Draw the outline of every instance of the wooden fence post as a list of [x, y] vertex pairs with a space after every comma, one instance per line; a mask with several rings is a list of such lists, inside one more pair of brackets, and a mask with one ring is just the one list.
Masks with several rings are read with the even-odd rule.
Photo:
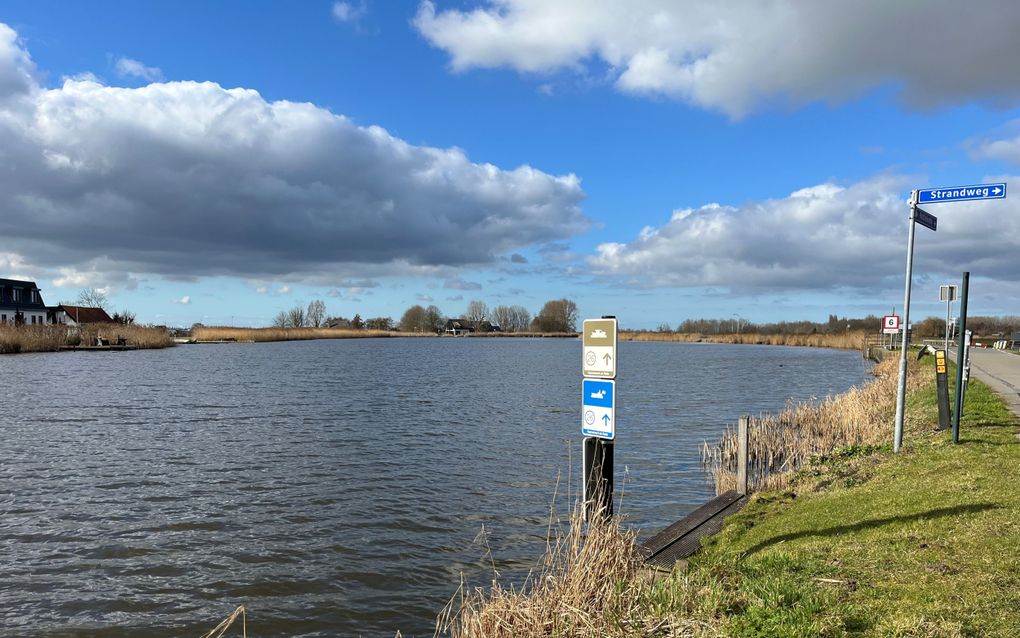
[[750, 417], [746, 416], [741, 416], [738, 422], [737, 445], [737, 466], [736, 475], [737, 491], [745, 496], [748, 492], [748, 475], [749, 425]]

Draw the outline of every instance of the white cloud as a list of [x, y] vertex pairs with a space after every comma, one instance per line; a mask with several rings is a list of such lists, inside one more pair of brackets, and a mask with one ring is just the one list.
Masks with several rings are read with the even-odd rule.
[[431, 295], [425, 294], [416, 294], [416, 300], [428, 303], [434, 302], [434, 298]]
[[350, 2], [338, 1], [332, 5], [332, 13], [333, 17], [337, 22], [344, 23], [349, 23], [356, 22], [367, 13], [367, 8], [364, 2], [360, 2], [356, 4]]
[[[902, 288], [907, 234], [907, 192], [921, 181], [916, 178], [881, 176], [844, 187], [827, 183], [799, 190], [786, 197], [734, 207], [715, 204], [675, 211], [669, 221], [658, 227], [645, 228], [629, 243], [604, 243], [587, 262], [598, 274], [618, 277], [625, 285], [645, 287], [723, 287], [737, 291], [828, 290], [850, 289], [864, 292]], [[935, 276], [958, 277], [963, 270], [973, 270], [976, 275], [1001, 282], [1020, 280], [1020, 205], [1007, 200], [928, 206], [927, 211], [939, 217], [937, 233], [918, 227], [915, 266], [916, 277]], [[1000, 175], [988, 181], [1010, 181]]]
[[277, 289], [277, 294], [282, 295], [287, 295], [291, 293], [291, 288], [288, 286], [284, 285]]
[[[160, 68], [154, 67], [150, 67], [136, 60], [124, 57], [120, 57], [115, 64], [115, 71], [122, 77], [142, 79], [151, 82], [155, 82], [162, 81], [164, 76]], [[94, 81], [94, 77], [82, 76], [74, 79], [81, 81]]]
[[157, 274], [172, 278], [239, 276], [255, 281], [279, 280], [332, 286], [339, 273], [363, 277], [397, 273], [430, 275], [467, 264], [490, 263], [520, 248], [573, 236], [589, 226], [579, 207], [584, 195], [576, 175], [553, 176], [526, 165], [509, 170], [470, 160], [461, 149], [414, 146], [377, 127], [355, 125], [351, 120], [308, 103], [267, 102], [254, 90], [194, 82], [153, 83], [140, 88], [109, 87], [92, 80], [67, 79], [57, 88], [45, 89], [34, 79], [31, 59], [12, 29], [0, 26], [0, 252], [16, 249], [41, 267], [87, 269], [90, 262], [101, 257], [111, 271]]
[[442, 287], [446, 289], [467, 290], [481, 290], [482, 288], [480, 283], [468, 281], [459, 277], [455, 277], [445, 281]]
[[971, 141], [972, 154], [976, 157], [981, 158], [1001, 160], [1013, 164], [1020, 165], [1020, 120], [1015, 120], [1002, 128], [998, 134], [1008, 136], [1004, 139], [985, 138]]
[[666, 96], [739, 117], [772, 100], [797, 104], [813, 101], [842, 101], [881, 84], [899, 87], [906, 102], [918, 107], [977, 100], [998, 104], [1016, 104], [1020, 95], [1020, 77], [1013, 68], [1020, 57], [1020, 4], [1007, 0], [995, 0], [982, 5], [978, 15], [968, 16], [956, 0], [933, 0], [924, 3], [859, 0], [855, 2], [815, 2], [796, 0], [709, 2], [701, 0], [549, 0], [476, 0], [474, 8], [438, 10], [435, 2], [422, 1], [414, 23], [426, 39], [450, 54], [453, 70], [506, 67], [525, 72], [545, 74], [563, 69], [598, 74], [607, 66], [619, 91]]
[[179, 299], [173, 301], [174, 304], [187, 305], [191, 304], [191, 298], [187, 294]]

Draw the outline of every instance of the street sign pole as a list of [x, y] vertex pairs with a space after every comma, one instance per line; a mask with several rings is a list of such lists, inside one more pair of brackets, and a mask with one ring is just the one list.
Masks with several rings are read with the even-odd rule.
[[955, 409], [953, 413], [952, 432], [952, 440], [955, 445], [959, 443], [960, 418], [963, 405], [963, 380], [965, 361], [965, 343], [967, 310], [969, 291], [969, 271], [963, 273], [960, 301], [961, 300], [959, 320], [957, 328], [958, 339], [956, 381]]
[[594, 512], [607, 519], [613, 512], [613, 464], [616, 415], [615, 411], [618, 339], [618, 322], [614, 316], [604, 316], [600, 319], [585, 320], [582, 325], [582, 433], [584, 437], [582, 459], [582, 492], [584, 500], [583, 512], [586, 521], [591, 521]]
[[915, 217], [919, 192], [915, 190], [911, 194], [907, 253], [902, 330], [895, 423], [894, 442], [894, 452], [899, 452], [902, 445], [903, 433], [907, 368], [908, 328], [910, 321], [910, 303], [915, 227]]

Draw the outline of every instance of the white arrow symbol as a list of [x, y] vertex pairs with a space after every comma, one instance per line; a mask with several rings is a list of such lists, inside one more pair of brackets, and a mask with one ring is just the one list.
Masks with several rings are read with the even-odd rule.
[[1001, 188], [999, 187], [995, 187], [992, 192], [997, 195], [998, 194], [1001, 192]]

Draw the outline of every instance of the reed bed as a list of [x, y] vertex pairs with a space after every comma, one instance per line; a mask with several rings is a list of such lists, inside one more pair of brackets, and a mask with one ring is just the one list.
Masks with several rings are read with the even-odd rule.
[[859, 349], [863, 348], [865, 332], [861, 331], [833, 334], [769, 334], [743, 333], [708, 335], [696, 333], [648, 332], [637, 332], [621, 331], [619, 339], [631, 341], [716, 343], [737, 344], [776, 345], [834, 348], [843, 349]]
[[[780, 414], [766, 414], [751, 418], [749, 426], [749, 455], [748, 482], [751, 490], [768, 490], [786, 488], [794, 472], [802, 467], [811, 457], [828, 455], [838, 450], [858, 446], [873, 446], [888, 442], [893, 432], [893, 422], [898, 380], [898, 359], [887, 359], [873, 368], [874, 380], [836, 396], [828, 396], [820, 401], [792, 403]], [[736, 430], [729, 428], [716, 445], [703, 444], [702, 461], [713, 475], [717, 494], [736, 487], [737, 445]], [[908, 392], [933, 384], [932, 375], [919, 374], [921, 366], [911, 359], [908, 368]]]
[[80, 345], [86, 346], [95, 345], [97, 337], [102, 337], [104, 341], [116, 345], [119, 339], [123, 339], [127, 345], [134, 346], [141, 349], [158, 349], [175, 346], [175, 344], [169, 331], [163, 327], [113, 323], [96, 323], [82, 325], [77, 329], [80, 340]]
[[262, 328], [218, 327], [197, 327], [192, 329], [191, 340], [196, 341], [228, 341], [251, 342], [267, 342], [301, 340], [400, 337], [435, 337], [434, 333], [413, 333], [379, 330], [335, 328], [314, 328], [310, 327], [298, 328], [280, 328], [276, 327]]
[[67, 336], [67, 330], [65, 326], [43, 325], [26, 325], [0, 324], [0, 354], [6, 354], [56, 351], [65, 344]]
[[466, 592], [464, 585], [437, 621], [436, 634], [458, 638], [532, 638], [554, 636], [567, 636], [579, 638], [601, 638], [609, 636], [716, 636], [714, 614], [696, 614], [697, 598], [703, 584], [691, 582], [686, 595], [674, 596], [667, 609], [649, 603], [661, 597], [661, 584], [643, 569], [635, 551], [636, 533], [622, 528], [619, 518], [594, 515], [591, 523], [584, 523], [580, 507], [575, 507], [565, 528], [550, 534], [547, 550], [539, 565], [520, 588], [504, 587], [495, 578], [490, 588]]

